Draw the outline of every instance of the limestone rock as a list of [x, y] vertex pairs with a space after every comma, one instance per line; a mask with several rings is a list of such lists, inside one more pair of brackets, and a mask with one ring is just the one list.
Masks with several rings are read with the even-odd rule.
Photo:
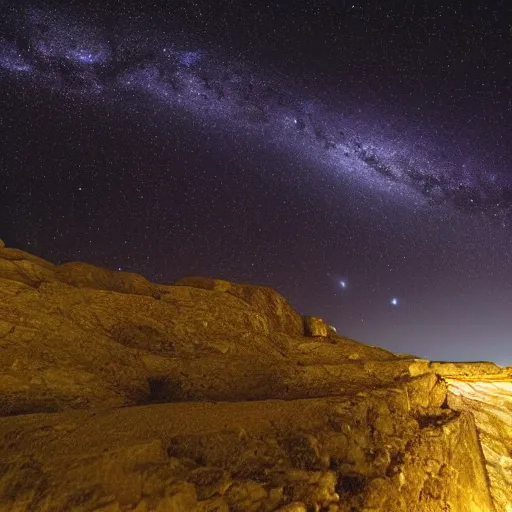
[[0, 249], [1, 249], [5, 248], [5, 244], [3, 240], [1, 238], [0, 241]]
[[[97, 412], [81, 411], [0, 418], [0, 446], [0, 510], [94, 510], [114, 503], [122, 510], [138, 507], [143, 510], [214, 510], [214, 503], [226, 510], [275, 510], [295, 502], [302, 502], [309, 510], [332, 509], [339, 504], [342, 510], [355, 509], [406, 512], [450, 509], [455, 512], [471, 510], [493, 510], [481, 457], [473, 457], [480, 452], [472, 415], [449, 412], [441, 420], [419, 423], [410, 416], [406, 390], [399, 387], [365, 393], [358, 396], [290, 401], [270, 401], [227, 403], [182, 403], [129, 407]], [[234, 473], [247, 466], [249, 451], [253, 453], [253, 476]], [[289, 450], [301, 431], [305, 448], [295, 452]], [[328, 469], [318, 469], [316, 456], [323, 460], [325, 454]], [[344, 442], [332, 443], [332, 435], [344, 438]], [[388, 457], [383, 457], [378, 450], [388, 450]]]
[[[302, 362], [306, 364], [310, 362], [317, 363], [321, 361], [326, 364], [331, 364], [335, 361], [351, 361], [355, 362], [369, 360], [396, 360], [395, 355], [383, 349], [367, 346], [349, 339], [332, 334], [326, 339], [322, 338], [313, 339], [309, 338], [304, 339], [301, 343], [294, 347]], [[427, 362], [425, 365], [425, 372], [427, 369]]]
[[268, 319], [269, 327], [272, 331], [285, 333], [294, 336], [303, 336], [303, 330], [302, 319], [279, 293], [270, 288], [260, 286], [242, 285], [221, 280], [201, 277], [186, 277], [178, 280], [173, 284], [176, 286], [188, 286], [218, 292], [224, 292], [237, 298], [243, 303], [259, 314]]
[[479, 378], [487, 375], [491, 376], [495, 376], [503, 374], [507, 375], [506, 370], [491, 362], [433, 362], [429, 364], [433, 372], [446, 377], [473, 377]]
[[6, 279], [36, 287], [43, 281], [53, 279], [53, 273], [54, 265], [38, 257], [17, 249], [9, 248], [0, 248], [0, 278]]
[[306, 316], [304, 320], [305, 327], [305, 331], [308, 336], [317, 337], [327, 337], [329, 333], [329, 325], [327, 324], [320, 318], [310, 316]]

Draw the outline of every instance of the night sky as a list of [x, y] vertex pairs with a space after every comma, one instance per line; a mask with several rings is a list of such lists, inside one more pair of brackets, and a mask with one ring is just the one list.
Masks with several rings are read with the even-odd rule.
[[300, 313], [321, 316], [345, 336], [401, 353], [446, 360], [489, 360], [512, 366], [512, 85], [512, 9], [506, 0], [478, 2], [413, 0], [337, 1], [196, 0], [157, 2], [32, 2], [0, 1], [0, 236], [8, 245], [32, 252], [56, 263], [77, 260], [140, 274], [164, 284], [186, 275], [201, 275], [270, 286], [281, 292]]

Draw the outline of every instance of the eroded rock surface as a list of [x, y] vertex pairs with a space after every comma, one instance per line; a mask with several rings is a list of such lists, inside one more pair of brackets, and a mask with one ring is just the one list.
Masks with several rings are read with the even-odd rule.
[[[156, 285], [135, 274], [116, 272], [82, 263], [70, 263], [57, 266], [19, 250], [2, 248], [0, 254], [0, 414], [61, 411], [78, 408], [106, 408], [147, 403], [153, 400], [166, 400], [294, 398], [332, 394], [366, 380], [367, 370], [363, 361], [393, 360], [400, 374], [407, 375], [412, 362], [400, 361], [391, 353], [343, 339], [331, 333], [328, 339], [319, 343], [303, 335], [303, 320], [277, 292], [265, 287], [239, 285], [206, 278], [188, 278], [179, 280], [175, 286]], [[374, 367], [368, 384], [372, 385], [395, 377]], [[347, 359], [361, 361], [360, 366], [346, 366]]]
[[[0, 246], [0, 510], [183, 512], [274, 511], [372, 512], [383, 511], [495, 511], [488, 484], [499, 507], [506, 498], [506, 471], [494, 474], [478, 410], [446, 390], [450, 374], [466, 375], [466, 369], [393, 354], [336, 335], [321, 319], [303, 319], [280, 294], [269, 288], [200, 277], [182, 278], [172, 285], [154, 284], [135, 274], [116, 272], [83, 263], [52, 264], [33, 255]], [[485, 366], [479, 370], [491, 376], [497, 367]]]
[[406, 389], [400, 386], [341, 398], [231, 403], [178, 403], [124, 408], [94, 413], [85, 411], [0, 418], [0, 429], [5, 443], [1, 453], [0, 508], [18, 510], [24, 506], [37, 510], [110, 510], [200, 510], [269, 511], [284, 507], [339, 511], [368, 510], [421, 511], [440, 510], [467, 511], [492, 510], [481, 459], [467, 454], [480, 453], [472, 416], [446, 411], [436, 416], [412, 415]]

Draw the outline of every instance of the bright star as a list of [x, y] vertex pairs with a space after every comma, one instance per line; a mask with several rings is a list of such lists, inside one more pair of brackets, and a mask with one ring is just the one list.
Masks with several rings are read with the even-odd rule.
[[347, 285], [346, 281], [342, 280], [338, 283], [340, 284], [341, 288], [346, 289]]
[[398, 299], [394, 297], [391, 299], [391, 303], [393, 306], [397, 306], [398, 304]]

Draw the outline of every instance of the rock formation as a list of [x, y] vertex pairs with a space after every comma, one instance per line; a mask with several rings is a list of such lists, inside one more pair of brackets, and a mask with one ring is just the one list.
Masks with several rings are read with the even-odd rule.
[[409, 356], [398, 356], [339, 336], [319, 318], [303, 318], [273, 289], [199, 277], [182, 278], [172, 285], [153, 284], [137, 274], [116, 272], [79, 262], [55, 266], [39, 257], [0, 245], [0, 510], [26, 511], [251, 512], [289, 511], [360, 512], [394, 511], [511, 512], [512, 408], [512, 375], [493, 364], [434, 363]]

